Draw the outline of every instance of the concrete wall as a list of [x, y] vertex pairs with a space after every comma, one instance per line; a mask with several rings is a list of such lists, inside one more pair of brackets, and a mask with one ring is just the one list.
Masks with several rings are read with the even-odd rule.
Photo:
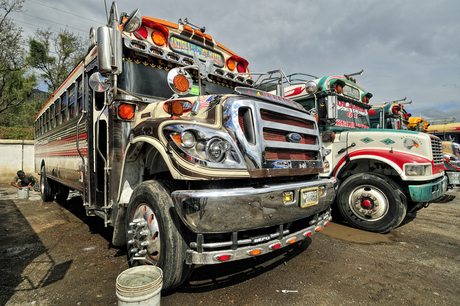
[[34, 141], [26, 140], [0, 140], [0, 183], [10, 183], [13, 179], [17, 171], [22, 169], [24, 172], [32, 174], [38, 178], [35, 173], [34, 164]]

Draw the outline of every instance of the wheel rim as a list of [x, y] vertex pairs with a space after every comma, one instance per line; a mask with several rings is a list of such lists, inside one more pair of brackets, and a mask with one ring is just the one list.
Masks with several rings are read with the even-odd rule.
[[356, 188], [350, 193], [349, 200], [349, 205], [354, 215], [363, 220], [368, 221], [377, 221], [383, 218], [387, 214], [389, 207], [389, 203], [388, 199], [382, 191], [374, 186], [368, 185], [364, 185]]
[[132, 265], [136, 265], [137, 263], [150, 264], [156, 265], [159, 262], [161, 245], [160, 240], [160, 233], [158, 221], [152, 208], [143, 202], [142, 204], [138, 205], [135, 211], [127, 233], [128, 235], [128, 247], [129, 257]]
[[40, 190], [42, 195], [46, 194], [45, 193], [44, 179], [43, 176], [44, 170], [42, 169], [40, 177]]

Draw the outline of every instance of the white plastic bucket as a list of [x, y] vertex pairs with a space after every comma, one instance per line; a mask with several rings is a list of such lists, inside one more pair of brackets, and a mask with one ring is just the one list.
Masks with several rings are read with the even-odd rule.
[[22, 187], [22, 189], [19, 189], [18, 187], [18, 194], [17, 192], [18, 199], [28, 199], [29, 197], [29, 187]]
[[144, 265], [140, 266], [136, 266], [126, 270], [119, 274], [116, 280], [116, 293], [118, 300], [118, 305], [160, 305], [160, 300], [162, 285], [162, 270], [156, 266], [148, 265]]

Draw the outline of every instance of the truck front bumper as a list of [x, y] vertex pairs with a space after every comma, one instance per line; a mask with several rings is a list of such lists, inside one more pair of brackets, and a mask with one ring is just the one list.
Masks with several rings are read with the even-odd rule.
[[415, 202], [429, 202], [434, 200], [443, 195], [447, 191], [448, 181], [447, 175], [443, 177], [432, 183], [425, 184], [421, 185], [410, 185], [408, 186], [411, 199]]
[[306, 223], [306, 228], [292, 232], [286, 229], [269, 234], [262, 236], [232, 241], [224, 241], [217, 243], [204, 243], [200, 245], [197, 243], [191, 243], [192, 249], [187, 250], [186, 259], [186, 264], [216, 264], [250, 258], [261, 255], [270, 253], [306, 239], [312, 235], [326, 227], [329, 223], [331, 219], [331, 211], [330, 209], [317, 215]]
[[[335, 196], [334, 185], [336, 181], [334, 177], [330, 179], [320, 179], [312, 181], [271, 185], [266, 185], [260, 188], [247, 187], [241, 188], [197, 190], [182, 190], [174, 191], [171, 195], [177, 212], [188, 228], [195, 233], [205, 234], [212, 233], [227, 233], [268, 227], [282, 224], [313, 216], [328, 209], [332, 203]], [[308, 192], [317, 189], [324, 190], [323, 194], [318, 193], [317, 204], [301, 205], [303, 195], [312, 195]], [[290, 195], [290, 201], [286, 201], [286, 195]]]

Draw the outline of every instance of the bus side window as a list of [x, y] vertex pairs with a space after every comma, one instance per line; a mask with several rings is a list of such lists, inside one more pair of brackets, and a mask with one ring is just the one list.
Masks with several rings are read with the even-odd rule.
[[50, 129], [50, 111], [48, 108], [46, 111], [45, 122], [46, 120], [45, 127], [45, 132], [48, 132]]
[[63, 124], [67, 122], [68, 116], [68, 99], [67, 92], [65, 92], [61, 97], [61, 123]]
[[81, 76], [77, 81], [77, 105], [76, 103], [77, 111], [80, 115], [84, 109], [83, 100], [83, 84]]
[[50, 111], [50, 129], [52, 129], [56, 127], [55, 122], [55, 111], [54, 104], [52, 104], [49, 109]]
[[77, 110], [76, 105], [75, 86], [72, 86], [68, 91], [69, 113], [69, 117], [70, 119], [76, 116], [76, 112]]
[[56, 126], [59, 126], [61, 124], [61, 120], [60, 105], [60, 98], [59, 98], [55, 101], [54, 106], [55, 104], [55, 116]]

